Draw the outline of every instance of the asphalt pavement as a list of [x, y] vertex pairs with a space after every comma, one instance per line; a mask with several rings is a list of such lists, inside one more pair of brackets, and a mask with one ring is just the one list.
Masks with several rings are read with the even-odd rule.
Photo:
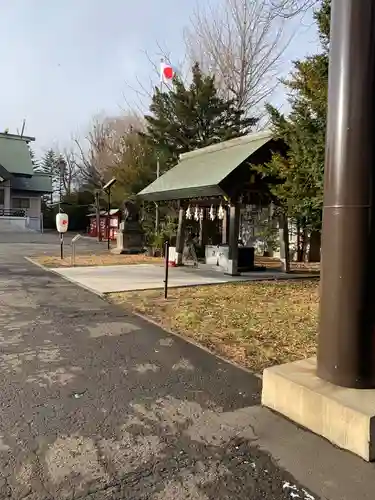
[[372, 499], [375, 488], [375, 468], [354, 456], [336, 449], [325, 441], [260, 407], [260, 379], [155, 326], [108, 303], [96, 295], [35, 266], [23, 258], [27, 255], [55, 252], [56, 235], [32, 236], [0, 235], [0, 498], [36, 500], [58, 499], [207, 500], [241, 499], [252, 500], [320, 500]]

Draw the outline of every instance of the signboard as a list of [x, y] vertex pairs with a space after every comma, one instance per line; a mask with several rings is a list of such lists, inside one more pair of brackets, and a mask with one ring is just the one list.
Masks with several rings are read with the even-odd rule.
[[63, 233], [67, 232], [68, 228], [68, 215], [64, 213], [58, 213], [56, 216], [56, 226], [57, 230], [59, 233]]
[[73, 244], [77, 242], [75, 241], [77, 241], [82, 237], [80, 236], [82, 235], [78, 234], [72, 238], [71, 243]]

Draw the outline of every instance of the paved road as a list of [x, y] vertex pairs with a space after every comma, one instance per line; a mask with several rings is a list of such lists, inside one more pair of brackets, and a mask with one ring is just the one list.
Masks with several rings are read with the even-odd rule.
[[227, 499], [262, 500], [312, 499], [351, 500], [372, 499], [375, 487], [374, 468], [351, 455], [344, 453], [259, 406], [260, 380], [155, 327], [112, 306], [96, 296], [36, 267], [24, 260], [23, 256], [51, 250], [50, 235], [16, 244], [8, 239], [4, 242], [0, 236], [0, 300], [0, 498], [36, 500], [44, 499], [221, 500]]

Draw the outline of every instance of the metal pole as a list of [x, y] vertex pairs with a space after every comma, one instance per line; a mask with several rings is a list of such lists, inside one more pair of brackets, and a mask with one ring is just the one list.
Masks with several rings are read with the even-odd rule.
[[[159, 235], [160, 218], [159, 205], [156, 201], [155, 206], [155, 233]], [[160, 175], [160, 163], [159, 154], [157, 151], [156, 175], [157, 180], [158, 179]], [[163, 91], [163, 76], [161, 73], [160, 78], [160, 85], [159, 89], [161, 94]], [[163, 60], [161, 60], [162, 64]]]
[[71, 264], [73, 268], [75, 265], [75, 244], [72, 240], [72, 247]]
[[323, 221], [321, 299], [320, 312], [320, 330], [318, 346], [318, 376], [336, 385], [353, 388], [375, 388], [375, 358], [374, 313], [375, 263], [372, 254], [375, 242], [375, 225], [373, 204], [375, 169], [375, 143], [374, 139], [375, 119], [375, 0], [333, 0], [332, 4], [327, 128], [325, 170], [325, 185]]
[[61, 213], [61, 209], [62, 191], [62, 165], [60, 161], [59, 168], [59, 206], [58, 204], [59, 209], [59, 213]]
[[60, 233], [60, 255], [61, 261], [64, 257], [64, 246], [63, 233]]
[[167, 299], [168, 295], [168, 284], [169, 264], [169, 241], [166, 241], [165, 244], [165, 270], [164, 289], [164, 298]]
[[108, 207], [107, 226], [107, 247], [109, 251], [110, 249], [110, 214], [111, 204], [110, 193], [110, 189], [108, 189]]
[[[158, 234], [159, 232], [160, 220], [159, 222], [160, 217], [159, 212], [159, 205], [156, 201], [155, 203], [155, 233]], [[157, 157], [157, 167], [156, 165], [157, 170], [156, 175], [158, 179], [160, 174], [160, 169], [159, 154]]]
[[[59, 164], [59, 213], [61, 213], [62, 189], [62, 176], [64, 165], [63, 161], [64, 160], [60, 159]], [[64, 257], [64, 240], [63, 233], [60, 233], [60, 255], [61, 261]]]

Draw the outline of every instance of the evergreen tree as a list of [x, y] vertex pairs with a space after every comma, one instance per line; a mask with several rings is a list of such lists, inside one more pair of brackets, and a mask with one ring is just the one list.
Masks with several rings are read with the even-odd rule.
[[54, 150], [53, 149], [49, 149], [42, 158], [39, 164], [39, 166], [38, 171], [49, 175], [54, 176], [56, 172], [57, 159], [58, 157]]
[[29, 146], [28, 145], [29, 149], [30, 156], [33, 166], [33, 170], [34, 172], [38, 172], [39, 170], [39, 162], [36, 158], [34, 150]]
[[275, 154], [269, 164], [265, 166], [265, 170], [281, 180], [281, 184], [270, 186], [273, 192], [287, 216], [293, 218], [299, 226], [308, 231], [312, 231], [313, 236], [318, 236], [317, 244], [320, 245], [319, 236], [322, 218], [324, 161], [327, 106], [329, 38], [331, 0], [322, 0], [319, 9], [315, 12], [314, 17], [317, 23], [322, 47], [321, 52], [304, 60], [294, 62], [294, 70], [288, 79], [282, 82], [288, 90], [290, 108], [290, 112], [287, 117], [270, 105], [267, 107], [271, 118], [272, 127], [276, 136], [283, 139], [289, 148], [286, 157]]
[[53, 191], [50, 195], [46, 195], [44, 201], [51, 204], [53, 203], [53, 198], [54, 192], [58, 189], [59, 185], [59, 174], [57, 162], [58, 156], [53, 149], [49, 149], [41, 159], [36, 170], [37, 172], [46, 174], [51, 176], [52, 180], [52, 187]]
[[254, 118], [245, 118], [243, 111], [238, 109], [235, 100], [223, 100], [218, 94], [214, 78], [203, 74], [197, 62], [192, 68], [192, 83], [187, 87], [179, 78], [175, 78], [171, 89], [165, 92], [156, 89], [150, 107], [151, 114], [145, 117], [147, 124], [147, 136], [157, 148], [159, 155], [164, 158], [167, 167], [176, 163], [180, 154], [185, 152], [244, 135], [250, 132], [251, 127], [258, 121]]

